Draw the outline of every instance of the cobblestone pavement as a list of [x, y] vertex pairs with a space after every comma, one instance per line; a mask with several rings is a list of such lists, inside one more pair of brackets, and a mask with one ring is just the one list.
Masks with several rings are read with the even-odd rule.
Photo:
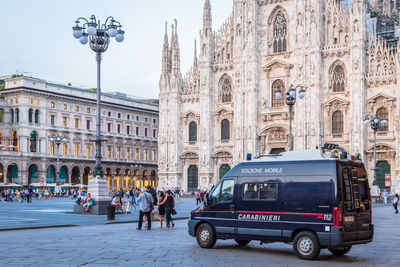
[[[108, 221], [106, 215], [95, 216], [93, 215], [78, 215], [72, 213], [75, 202], [69, 198], [54, 198], [47, 200], [39, 200], [34, 199], [32, 203], [0, 202], [0, 229], [36, 227], [63, 225], [87, 225], [104, 224]], [[176, 202], [176, 207], [179, 217], [188, 217], [191, 209], [195, 206], [195, 198], [182, 198]], [[118, 222], [138, 220], [138, 209], [134, 213], [132, 208], [132, 214], [125, 215], [119, 214], [116, 215], [116, 221]]]
[[187, 221], [177, 221], [174, 229], [158, 229], [158, 223], [153, 223], [153, 230], [149, 231], [144, 230], [140, 231], [135, 230], [137, 224], [96, 225], [67, 228], [13, 231], [0, 232], [1, 247], [0, 252], [0, 266], [127, 266], [257, 266], [400, 266], [400, 250], [399, 239], [400, 215], [395, 215], [391, 206], [381, 206], [374, 208], [375, 239], [371, 244], [355, 246], [347, 256], [334, 256], [326, 250], [321, 251], [321, 256], [316, 261], [304, 261], [297, 258], [294, 254], [290, 245], [278, 243], [261, 245], [253, 240], [248, 247], [238, 247], [233, 240], [219, 240], [214, 248], [209, 250], [199, 248], [194, 238], [187, 235]]

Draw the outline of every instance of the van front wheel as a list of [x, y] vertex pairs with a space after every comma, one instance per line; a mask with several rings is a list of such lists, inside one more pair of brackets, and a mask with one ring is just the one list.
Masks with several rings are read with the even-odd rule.
[[352, 246], [344, 246], [346, 247], [338, 248], [328, 248], [329, 251], [335, 255], [342, 256], [340, 255], [344, 255], [350, 251]]
[[245, 246], [251, 242], [251, 240], [247, 240], [235, 239], [235, 240], [239, 246]]
[[319, 255], [320, 251], [320, 245], [318, 239], [314, 233], [306, 231], [305, 231], [298, 233], [295, 237], [293, 241], [293, 248], [295, 253], [299, 258], [309, 260], [315, 259]]
[[196, 232], [196, 239], [198, 243], [199, 246], [203, 248], [211, 248], [215, 245], [216, 241], [216, 236], [212, 227], [207, 223], [202, 223], [198, 228]]

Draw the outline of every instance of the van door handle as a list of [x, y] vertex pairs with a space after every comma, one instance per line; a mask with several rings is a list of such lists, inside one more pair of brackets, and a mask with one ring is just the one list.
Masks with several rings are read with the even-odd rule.
[[235, 211], [236, 209], [236, 205], [230, 205], [230, 211]]

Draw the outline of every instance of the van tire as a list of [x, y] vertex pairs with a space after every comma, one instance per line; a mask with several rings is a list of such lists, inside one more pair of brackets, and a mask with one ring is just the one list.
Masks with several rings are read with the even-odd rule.
[[352, 247], [353, 246], [346, 246], [342, 248], [328, 248], [329, 251], [333, 254], [339, 256], [344, 255], [350, 251]]
[[235, 239], [236, 243], [240, 246], [245, 246], [251, 242], [251, 240], [245, 240], [239, 239]]
[[317, 237], [314, 233], [307, 231], [302, 231], [296, 235], [293, 241], [293, 248], [296, 255], [297, 256], [302, 259], [308, 260], [312, 260], [318, 257], [319, 254], [321, 249], [318, 238]]
[[210, 224], [206, 223], [202, 223], [197, 229], [196, 234], [196, 239], [199, 246], [203, 248], [211, 248], [215, 245], [216, 241], [216, 235], [214, 230]]

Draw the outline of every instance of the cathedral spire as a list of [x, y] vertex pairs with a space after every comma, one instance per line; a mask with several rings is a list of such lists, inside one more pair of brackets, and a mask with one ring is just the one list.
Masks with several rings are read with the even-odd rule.
[[198, 62], [197, 55], [197, 42], [195, 38], [194, 43], [194, 56], [193, 69], [195, 70], [197, 67], [197, 60]]
[[382, 13], [385, 14], [390, 15], [392, 13], [391, 4], [391, 0], [383, 0], [382, 7]]
[[210, 29], [212, 28], [212, 24], [211, 7], [210, 0], [205, 0], [204, 6], [203, 21], [203, 29]]
[[177, 21], [175, 18], [174, 23], [174, 25], [172, 25], [172, 29], [171, 46], [171, 69], [176, 72], [180, 72], [180, 51], [178, 38], [177, 29]]
[[169, 71], [169, 61], [170, 63], [169, 52], [168, 36], [167, 27], [167, 22], [165, 22], [165, 29], [164, 42], [162, 56], [162, 72], [164, 73]]

